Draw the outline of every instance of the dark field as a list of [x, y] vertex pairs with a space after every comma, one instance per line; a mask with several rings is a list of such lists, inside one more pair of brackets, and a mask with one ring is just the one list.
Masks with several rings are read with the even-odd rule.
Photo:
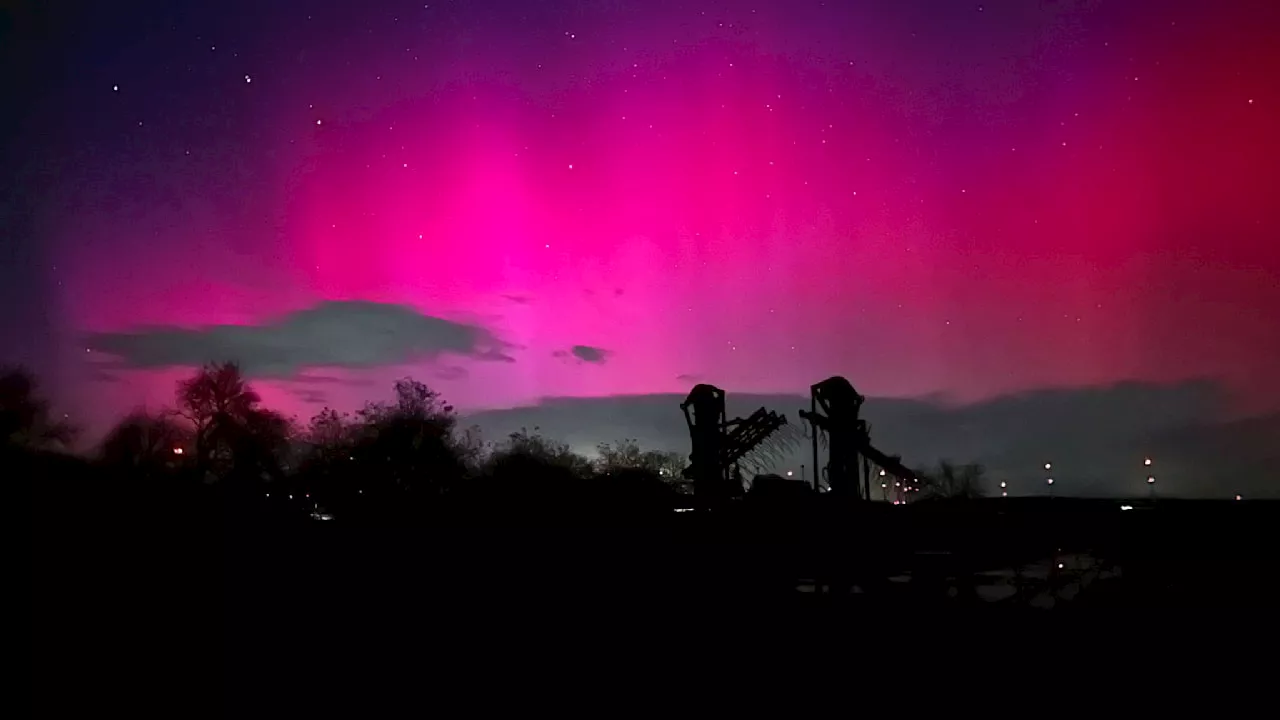
[[1062, 617], [1112, 622], [1195, 613], [1224, 620], [1274, 605], [1272, 572], [1280, 505], [1268, 502], [1131, 501], [1126, 512], [1118, 500], [998, 499], [917, 505], [745, 504], [718, 517], [672, 512], [648, 515], [479, 513], [461, 514], [416, 526], [376, 527], [335, 520], [323, 522], [202, 491], [194, 494], [145, 489], [110, 496], [83, 486], [75, 492], [44, 490], [29, 498], [36, 703], [45, 707], [155, 705], [184, 701], [183, 716], [233, 710], [240, 717], [327, 710], [346, 716], [371, 710], [370, 686], [416, 687], [438, 664], [495, 669], [516, 654], [539, 668], [561, 648], [585, 641], [617, 649], [639, 641], [672, 648], [698, 633], [730, 631], [749, 638], [773, 628], [835, 623], [881, 633], [896, 623], [951, 622]]

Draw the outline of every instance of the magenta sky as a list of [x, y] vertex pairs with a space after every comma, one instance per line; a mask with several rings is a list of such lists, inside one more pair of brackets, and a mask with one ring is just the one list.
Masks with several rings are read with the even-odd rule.
[[[46, 221], [63, 380], [93, 400], [81, 409], [96, 422], [138, 401], [165, 402], [183, 368], [110, 373], [124, 383], [95, 380], [108, 355], [84, 351], [86, 336], [164, 325], [258, 324], [330, 299], [406, 304], [427, 315], [483, 327], [507, 344], [514, 363], [449, 356], [360, 370], [316, 366], [304, 374], [377, 383], [348, 385], [261, 381], [270, 401], [306, 417], [320, 400], [349, 405], [406, 372], [428, 379], [462, 407], [507, 406], [550, 396], [684, 391], [696, 377], [738, 391], [786, 392], [839, 372], [870, 395], [947, 394], [965, 400], [1036, 387], [1212, 377], [1228, 382], [1245, 410], [1280, 404], [1280, 383], [1268, 375], [1280, 361], [1280, 216], [1275, 199], [1280, 154], [1274, 9], [1265, 3], [1132, 3], [862, 3], [709, 3], [700, 8], [598, 1], [466, 10], [406, 3], [373, 11], [309, 9], [269, 2], [247, 29], [224, 19], [167, 18], [115, 45], [106, 33], [94, 67], [56, 104], [68, 149]], [[605, 350], [603, 362], [581, 362], [565, 352], [576, 344]]]

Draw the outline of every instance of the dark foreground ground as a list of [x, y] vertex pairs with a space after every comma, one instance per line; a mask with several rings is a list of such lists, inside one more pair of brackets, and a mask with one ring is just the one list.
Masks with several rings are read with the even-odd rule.
[[[389, 528], [273, 515], [192, 496], [169, 498], [39, 494], [26, 498], [32, 606], [33, 705], [39, 717], [127, 707], [134, 716], [385, 716], [433, 702], [435, 693], [454, 689], [475, 702], [527, 702], [509, 687], [514, 678], [547, 677], [544, 687], [582, 689], [584, 665], [616, 678], [641, 670], [665, 678], [653, 691], [700, 684], [740, 647], [752, 648], [757, 668], [812, 664], [816, 647], [851, 657], [929, 628], [983, 628], [985, 641], [1000, 645], [1004, 663], [1043, 651], [1105, 654], [1118, 643], [1112, 629], [1203, 621], [1233, 628], [1276, 607], [1275, 559], [1280, 548], [1280, 507], [1266, 502], [1139, 502], [1056, 500], [988, 500], [936, 506], [747, 506], [717, 518], [686, 512], [616, 522], [608, 516], [543, 522], [519, 515]], [[692, 647], [718, 646], [721, 660], [693, 659]]]

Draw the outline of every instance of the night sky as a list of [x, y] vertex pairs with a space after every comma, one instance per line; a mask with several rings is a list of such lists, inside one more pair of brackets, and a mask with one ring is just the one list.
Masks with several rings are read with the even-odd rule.
[[306, 418], [324, 404], [350, 408], [408, 373], [427, 380], [463, 409], [516, 407], [546, 398], [682, 393], [699, 380], [744, 393], [800, 393], [829, 374], [844, 374], [867, 396], [974, 402], [1032, 390], [1205, 380], [1220, 388], [1228, 415], [1280, 409], [1280, 138], [1280, 2], [1116, 2], [768, 1], [181, 2], [43, 3], [6, 1], [4, 103], [2, 358], [34, 364], [67, 412], [98, 429], [133, 405], [170, 403], [174, 380], [202, 360], [240, 359], [271, 405]]

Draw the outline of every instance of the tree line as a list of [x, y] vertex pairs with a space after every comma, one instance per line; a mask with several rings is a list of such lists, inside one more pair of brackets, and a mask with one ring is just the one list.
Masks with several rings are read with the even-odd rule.
[[[390, 402], [368, 402], [353, 414], [325, 407], [304, 423], [267, 407], [234, 361], [206, 365], [178, 383], [172, 408], [133, 411], [120, 420], [85, 458], [99, 474], [132, 482], [183, 481], [217, 487], [224, 494], [283, 501], [351, 515], [356, 507], [421, 511], [438, 499], [461, 495], [492, 496], [500, 489], [511, 497], [527, 494], [517, 485], [535, 486], [545, 496], [549, 487], [580, 491], [587, 481], [612, 480], [608, 485], [658, 497], [692, 492], [681, 473], [686, 463], [681, 453], [644, 449], [632, 438], [598, 445], [598, 457], [591, 459], [540, 433], [539, 428], [523, 429], [497, 441], [485, 441], [477, 426], [463, 426], [455, 409], [426, 384], [408, 377], [395, 382]], [[54, 418], [33, 374], [19, 367], [0, 373], [0, 432], [7, 453], [66, 453], [77, 432], [67, 420]]]
[[[407, 377], [395, 382], [390, 402], [368, 402], [353, 414], [325, 407], [304, 423], [266, 407], [235, 362], [209, 363], [178, 383], [172, 408], [133, 411], [120, 420], [84, 459], [95, 473], [128, 483], [178, 483], [216, 488], [220, 495], [350, 518], [359, 515], [400, 516], [427, 513], [447, 500], [467, 499], [529, 507], [540, 503], [580, 509], [583, 502], [668, 508], [693, 487], [681, 474], [688, 461], [682, 453], [643, 449], [633, 438], [597, 445], [597, 458], [589, 459], [563, 443], [542, 435], [538, 428], [522, 429], [494, 442], [485, 441], [478, 427], [462, 425], [454, 408], [425, 383]], [[65, 453], [77, 435], [67, 418], [55, 418], [32, 373], [19, 367], [0, 372], [0, 432], [6, 453]], [[971, 498], [983, 495], [982, 467], [943, 462], [935, 471], [920, 474], [926, 481], [912, 500], [931, 497]]]

